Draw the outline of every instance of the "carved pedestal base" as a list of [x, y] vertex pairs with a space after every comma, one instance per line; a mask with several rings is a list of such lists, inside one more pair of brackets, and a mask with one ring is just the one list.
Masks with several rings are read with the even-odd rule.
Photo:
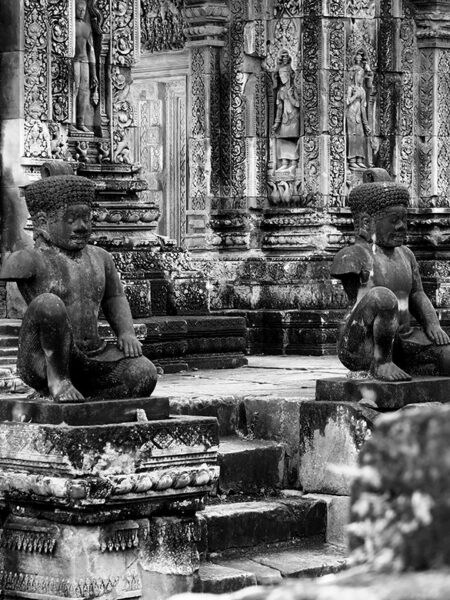
[[[202, 506], [203, 498], [218, 479], [217, 453], [218, 435], [216, 419], [182, 417], [149, 421], [144, 420], [115, 424], [80, 426], [10, 422], [0, 423], [0, 489], [4, 519], [0, 536], [0, 585], [8, 596], [31, 598], [129, 598], [141, 596], [143, 573], [148, 584], [150, 572], [189, 576], [197, 568], [199, 559], [197, 546], [201, 533], [194, 512]], [[145, 406], [134, 406], [140, 415], [145, 412]], [[134, 402], [129, 400], [131, 411]]]

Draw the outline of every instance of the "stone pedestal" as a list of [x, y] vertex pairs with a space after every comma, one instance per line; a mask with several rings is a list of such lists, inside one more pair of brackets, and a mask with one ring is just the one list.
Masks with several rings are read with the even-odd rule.
[[[37, 421], [49, 420], [54, 423], [5, 421], [0, 424], [0, 492], [4, 518], [0, 538], [0, 584], [7, 595], [26, 598], [129, 598], [142, 596], [144, 577], [147, 586], [153, 574], [159, 581], [161, 574], [192, 575], [199, 562], [197, 544], [201, 536], [201, 529], [194, 512], [202, 506], [203, 497], [217, 481], [219, 469], [217, 465], [218, 428], [215, 418], [178, 417], [150, 420], [153, 400], [163, 413], [166, 408], [165, 399], [119, 401], [121, 411], [128, 402], [129, 422], [115, 423], [119, 407], [103, 407], [104, 424], [67, 425], [53, 416], [58, 412], [76, 421], [72, 407], [35, 405], [33, 409]], [[85, 422], [89, 412], [93, 413], [92, 423], [98, 422], [96, 402], [79, 405], [80, 422]], [[11, 418], [21, 418], [24, 403], [19, 403]]]
[[407, 405], [412, 404], [435, 402], [447, 403], [449, 399], [450, 377], [414, 377], [411, 381], [395, 382], [389, 382], [372, 379], [356, 379], [338, 378], [318, 380], [316, 384], [316, 400], [323, 401], [335, 401], [340, 402], [345, 401], [358, 402], [380, 410], [394, 410], [402, 408]]

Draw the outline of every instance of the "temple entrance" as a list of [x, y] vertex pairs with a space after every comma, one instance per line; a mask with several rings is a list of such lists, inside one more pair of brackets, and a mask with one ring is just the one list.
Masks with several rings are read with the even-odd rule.
[[138, 147], [136, 155], [142, 167], [142, 175], [148, 183], [147, 199], [157, 201], [161, 214], [158, 226], [158, 233], [175, 240], [179, 245], [183, 245], [186, 231], [186, 208], [187, 186], [186, 170], [187, 164], [186, 97], [186, 74], [163, 76], [148, 72], [140, 71], [133, 84], [138, 100], [137, 104], [138, 108], [137, 122], [138, 128], [137, 143]]

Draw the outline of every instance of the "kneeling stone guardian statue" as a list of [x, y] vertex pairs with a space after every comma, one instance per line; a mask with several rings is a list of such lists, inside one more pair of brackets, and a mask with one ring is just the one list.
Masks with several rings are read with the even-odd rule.
[[[112, 258], [108, 252], [88, 243], [92, 227], [92, 206], [95, 195], [95, 186], [88, 178], [69, 175], [56, 175], [30, 184], [25, 191], [26, 202], [32, 219], [35, 238], [34, 248], [15, 251], [5, 258], [0, 273], [0, 279], [16, 282], [28, 306], [22, 322], [19, 340], [18, 373], [24, 382], [45, 396], [51, 396], [55, 402], [82, 402], [86, 397], [99, 398], [128, 398], [150, 396], [156, 384], [157, 374], [154, 364], [142, 355], [142, 346], [135, 335], [130, 308]], [[117, 346], [108, 345], [100, 339], [98, 331], [98, 318], [100, 306], [117, 337]]]
[[[335, 257], [332, 268], [332, 276], [340, 279], [351, 304], [351, 309], [344, 322], [338, 342], [338, 354], [341, 361], [350, 371], [365, 371], [377, 379], [388, 381], [409, 381], [412, 375], [450, 375], [450, 339], [440, 326], [437, 314], [429, 299], [424, 292], [417, 262], [412, 251], [405, 245], [407, 229], [407, 209], [409, 202], [409, 193], [407, 189], [391, 181], [384, 180], [361, 184], [350, 192], [349, 202], [355, 225], [355, 243], [339, 251]], [[411, 316], [415, 317], [418, 325], [412, 325]], [[389, 179], [386, 172], [383, 179]]]

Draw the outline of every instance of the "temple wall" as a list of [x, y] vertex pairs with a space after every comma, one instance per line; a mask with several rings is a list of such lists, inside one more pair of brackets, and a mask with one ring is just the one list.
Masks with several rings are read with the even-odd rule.
[[[332, 340], [345, 300], [342, 290], [328, 275], [333, 254], [352, 238], [352, 224], [346, 200], [349, 189], [362, 181], [364, 166], [382, 167], [412, 191], [410, 244], [421, 260], [425, 285], [438, 309], [448, 306], [449, 198], [449, 136], [450, 46], [447, 27], [450, 16], [446, 2], [435, 0], [254, 0], [184, 0], [122, 0], [111, 5], [103, 0], [88, 0], [88, 21], [93, 30], [98, 84], [90, 99], [86, 117], [87, 133], [76, 128], [76, 99], [73, 92], [74, 0], [7, 1], [2, 3], [3, 23], [12, 23], [1, 43], [2, 77], [10, 82], [2, 91], [3, 163], [3, 248], [11, 248], [21, 242], [25, 212], [16, 185], [37, 177], [43, 163], [54, 159], [67, 161], [75, 171], [95, 179], [99, 192], [99, 207], [95, 214], [95, 240], [114, 251], [139, 317], [151, 316], [150, 303], [159, 299], [148, 282], [152, 278], [164, 285], [160, 261], [153, 261], [158, 232], [192, 253], [189, 269], [196, 268], [209, 278], [206, 306], [219, 311], [259, 311], [278, 311], [278, 320], [295, 330], [305, 312], [308, 331], [325, 322], [325, 340]], [[137, 261], [145, 266], [137, 271], [128, 267]]]

